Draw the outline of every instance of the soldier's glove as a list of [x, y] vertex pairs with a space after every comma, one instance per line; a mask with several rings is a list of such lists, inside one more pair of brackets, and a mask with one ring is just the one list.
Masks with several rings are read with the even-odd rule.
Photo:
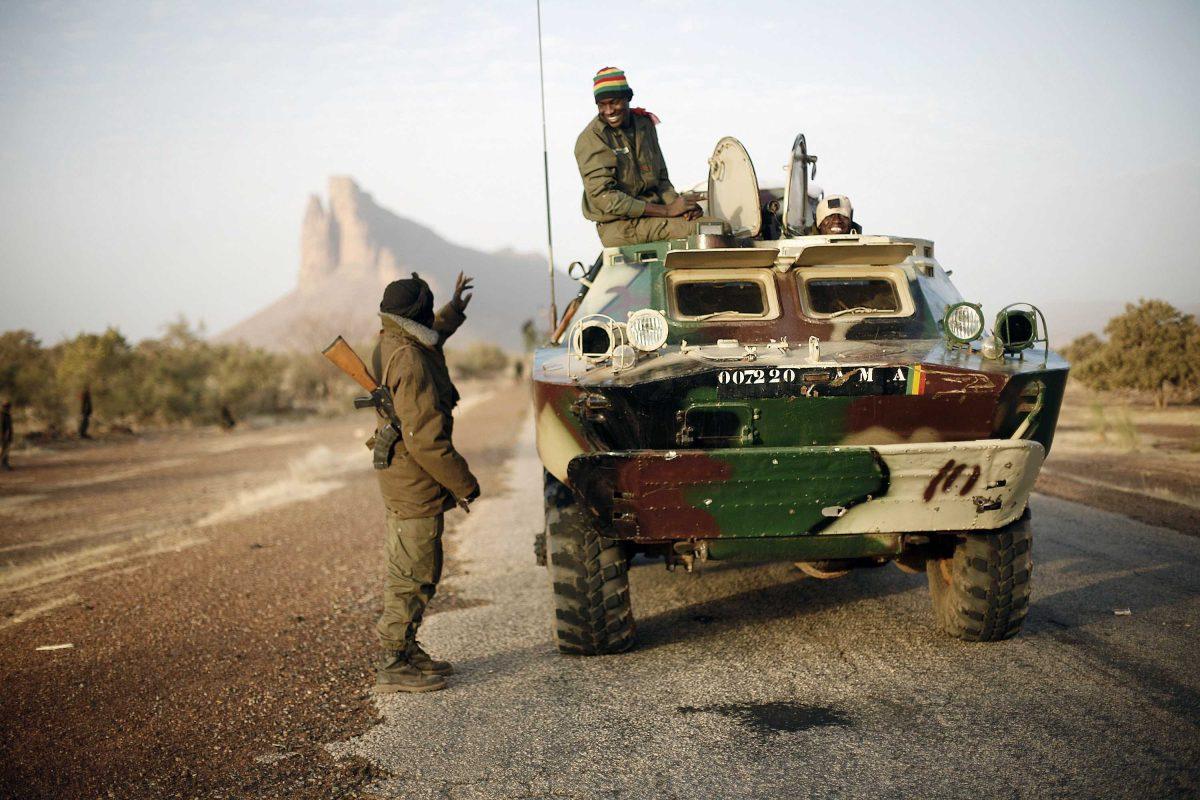
[[373, 453], [373, 467], [378, 470], [386, 469], [392, 462], [395, 446], [401, 435], [399, 431], [390, 422], [378, 430], [374, 438]]

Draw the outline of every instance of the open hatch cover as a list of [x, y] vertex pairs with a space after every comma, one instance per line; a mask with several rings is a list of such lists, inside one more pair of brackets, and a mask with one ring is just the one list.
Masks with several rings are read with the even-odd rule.
[[707, 197], [708, 201], [708, 214], [728, 221], [735, 235], [757, 236], [761, 228], [762, 220], [757, 179], [753, 165], [745, 148], [736, 138], [726, 136], [718, 142], [710, 159]]
[[881, 266], [897, 264], [909, 257], [915, 248], [915, 244], [902, 242], [861, 244], [854, 241], [846, 241], [841, 243], [834, 243], [811, 245], [803, 248], [797, 256], [794, 266], [798, 267], [822, 265], [862, 265]]
[[773, 266], [779, 253], [779, 249], [767, 248], [708, 248], [692, 250], [671, 250], [664, 256], [664, 269], [687, 268], [719, 267], [730, 268], [760, 268]]

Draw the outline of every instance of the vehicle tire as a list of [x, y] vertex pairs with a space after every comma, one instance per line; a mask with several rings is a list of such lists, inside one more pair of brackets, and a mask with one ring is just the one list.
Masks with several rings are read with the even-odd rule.
[[958, 536], [951, 555], [941, 558], [931, 558], [928, 562], [927, 573], [933, 607], [938, 626], [947, 634], [966, 641], [998, 641], [1010, 638], [1020, 631], [1028, 609], [1031, 587], [1032, 562], [1030, 513], [1027, 508], [1021, 519], [997, 531], [986, 533], [966, 533]]
[[546, 543], [555, 605], [554, 638], [560, 653], [586, 656], [618, 653], [629, 649], [634, 643], [635, 627], [630, 605], [628, 578], [628, 560], [619, 543], [601, 536], [588, 512], [577, 504], [568, 489], [552, 477], [547, 476], [546, 507]]

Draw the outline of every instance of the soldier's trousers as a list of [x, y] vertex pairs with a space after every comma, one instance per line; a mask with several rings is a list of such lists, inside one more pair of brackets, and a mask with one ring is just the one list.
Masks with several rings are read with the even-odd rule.
[[640, 217], [635, 218], [596, 223], [597, 231], [604, 247], [612, 247], [630, 245], [685, 237], [695, 232], [697, 221], [689, 221], [681, 217], [670, 218], [662, 217]]
[[441, 575], [443, 560], [442, 536], [443, 530], [443, 516], [403, 519], [387, 511], [386, 570], [383, 611], [377, 626], [381, 645], [384, 650], [402, 650], [415, 639], [426, 607], [434, 595]]

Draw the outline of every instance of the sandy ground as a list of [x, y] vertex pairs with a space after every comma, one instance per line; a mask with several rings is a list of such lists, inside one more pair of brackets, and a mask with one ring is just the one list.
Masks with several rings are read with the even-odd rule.
[[[384, 529], [382, 507], [364, 446], [370, 417], [365, 412], [345, 419], [229, 433], [199, 432], [97, 444], [21, 458], [18, 471], [0, 475], [0, 757], [0, 797], [331, 797], [355, 795], [374, 768], [353, 760], [334, 763], [322, 745], [364, 731], [376, 716], [369, 697]], [[501, 469], [530, 402], [523, 386], [475, 387], [459, 412], [455, 438], [480, 478], [486, 496], [506, 487]], [[459, 607], [452, 565], [434, 611]], [[451, 550], [463, 513], [448, 517]]]
[[[631, 654], [601, 659], [563, 659], [550, 642], [548, 576], [532, 561], [532, 538], [541, 524], [540, 483], [523, 386], [505, 384], [466, 391], [455, 435], [486, 492], [473, 515], [450, 514], [448, 571], [423, 637], [434, 652], [457, 662], [449, 692], [377, 698], [369, 693], [383, 531], [381, 506], [364, 447], [367, 416], [223, 433], [203, 431], [97, 444], [21, 457], [19, 470], [0, 479], [0, 797], [239, 797], [572, 798], [846, 796], [915, 797], [1187, 797], [1200, 795], [1200, 681], [1193, 666], [1200, 654], [1200, 540], [1051, 497], [1034, 498], [1036, 593], [1026, 632], [1014, 642], [967, 646], [934, 632], [923, 578], [886, 567], [827, 583], [804, 579], [788, 565], [707, 564], [699, 576], [665, 573], [659, 564], [637, 565], [630, 576], [641, 644]], [[1075, 476], [1098, 481], [1091, 427], [1068, 414], [1048, 470], [1085, 460]], [[1147, 486], [1131, 487], [1159, 517], [1173, 517]], [[1112, 463], [1130, 463], [1113, 437]], [[1141, 426], [1143, 449], [1158, 435]]]
[[1042, 492], [1122, 514], [1134, 519], [1188, 533], [1200, 534], [1200, 406], [1181, 406], [1156, 409], [1151, 405], [1129, 403], [1114, 395], [1094, 392], [1072, 382], [1068, 389], [1051, 453], [1036, 486]]

